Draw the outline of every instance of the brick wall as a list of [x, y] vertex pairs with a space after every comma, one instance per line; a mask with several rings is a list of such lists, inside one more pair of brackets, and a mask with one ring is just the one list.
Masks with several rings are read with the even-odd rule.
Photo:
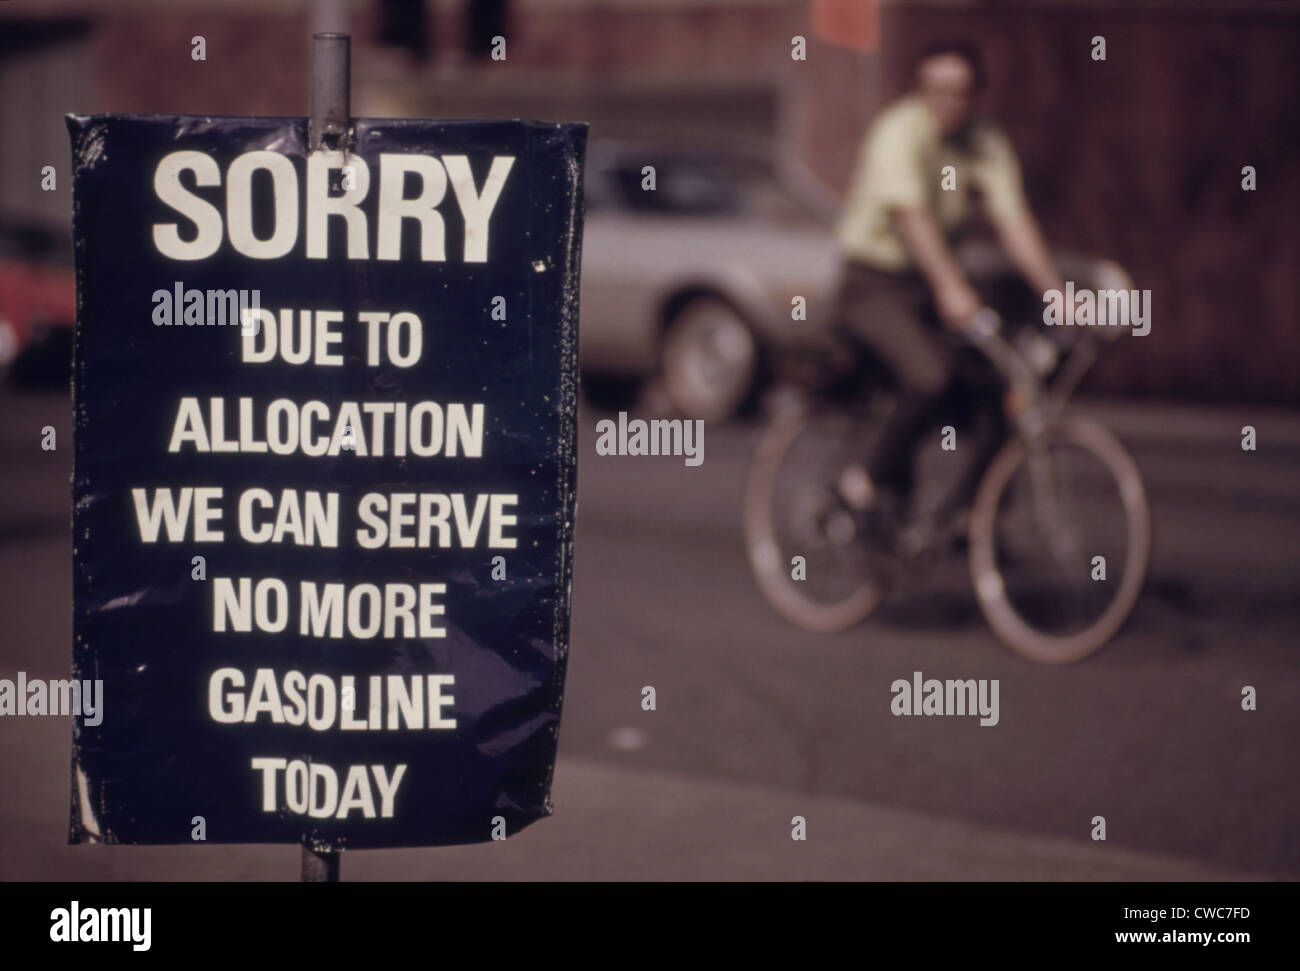
[[[243, 9], [228, 14], [217, 10], [165, 10], [128, 8], [98, 21], [95, 33], [99, 103], [113, 112], [189, 113], [264, 115], [304, 115], [308, 105], [309, 35], [306, 18], [300, 14], [269, 14]], [[191, 38], [202, 34], [206, 43], [206, 61], [194, 61], [191, 56]]]
[[[1300, 361], [1300, 248], [1293, 225], [1300, 205], [1300, 5], [1258, 3], [1170, 5], [1015, 2], [977, 4], [886, 3], [881, 55], [867, 59], [813, 39], [805, 4], [613, 5], [520, 3], [511, 22], [507, 63], [472, 66], [438, 81], [439, 53], [430, 69], [405, 76], [402, 58], [369, 43], [374, 22], [369, 6], [356, 7], [354, 80], [380, 75], [402, 79], [397, 83], [448, 94], [476, 79], [582, 79], [593, 87], [628, 79], [766, 84], [786, 95], [784, 140], [825, 182], [842, 192], [863, 127], [880, 103], [903, 89], [909, 54], [935, 36], [969, 36], [985, 50], [992, 76], [989, 104], [1021, 152], [1030, 196], [1052, 243], [1117, 257], [1152, 294], [1151, 336], [1121, 341], [1093, 375], [1093, 391], [1300, 404], [1295, 362]], [[307, 103], [307, 16], [302, 10], [188, 9], [174, 13], [124, 6], [98, 24], [94, 41], [102, 87], [95, 100], [107, 110], [302, 115]], [[433, 7], [436, 45], [447, 48], [460, 38], [459, 14], [442, 2]], [[792, 62], [789, 44], [794, 33], [809, 37], [809, 61]], [[1242, 192], [1239, 169], [1249, 163], [1258, 169], [1259, 191]], [[208, 61], [190, 60], [190, 37], [207, 36]], [[1092, 62], [1090, 37], [1107, 38], [1107, 61]]]
[[[961, 9], [891, 6], [885, 24], [885, 78], [890, 92], [902, 90], [910, 54], [939, 36], [967, 36], [979, 42], [992, 70], [991, 106], [1020, 151], [1030, 196], [1051, 241], [1113, 256], [1129, 268], [1138, 287], [1152, 290], [1153, 323], [1149, 336], [1125, 340], [1100, 364], [1092, 385], [1095, 390], [1197, 398], [1300, 404], [1300, 247], [1296, 227], [1300, 204], [1300, 7], [1244, 2], [1191, 7], [1001, 4]], [[1248, 163], [1258, 170], [1258, 191], [1242, 191], [1240, 171]], [[1098, 34], [1107, 38], [1107, 60], [1092, 61], [1090, 40]]]

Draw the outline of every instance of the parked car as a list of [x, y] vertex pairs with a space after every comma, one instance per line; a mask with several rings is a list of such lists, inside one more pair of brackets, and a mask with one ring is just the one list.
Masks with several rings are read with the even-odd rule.
[[[581, 366], [587, 395], [597, 406], [630, 403], [637, 384], [658, 378], [672, 405], [688, 418], [728, 419], [772, 382], [822, 386], [850, 366], [855, 353], [832, 336], [830, 313], [842, 261], [833, 230], [841, 208], [836, 197], [796, 168], [781, 168], [742, 154], [608, 142], [593, 144], [588, 153], [580, 319]], [[972, 238], [953, 253], [981, 294], [1007, 318], [1028, 322], [1042, 316], [1041, 294], [1032, 293], [999, 246], [986, 239]], [[1120, 289], [1132, 286], [1125, 271], [1111, 261], [1089, 254], [1057, 252], [1053, 255], [1065, 278]], [[798, 296], [807, 301], [804, 314], [792, 314]], [[654, 189], [650, 188], [648, 167], [654, 167]]]
[[34, 224], [0, 220], [0, 381], [7, 375], [14, 383], [66, 385], [70, 379], [76, 304], [75, 281], [70, 237]]
[[[584, 384], [590, 397], [607, 401], [650, 377], [659, 377], [672, 404], [687, 417], [717, 420], [733, 416], [773, 376], [794, 365], [800, 353], [825, 327], [823, 309], [838, 268], [831, 206], [811, 188], [775, 174], [772, 167], [756, 157], [714, 151], [607, 142], [593, 143], [588, 152], [581, 300], [580, 345]], [[794, 314], [799, 297], [806, 303], [799, 315]]]

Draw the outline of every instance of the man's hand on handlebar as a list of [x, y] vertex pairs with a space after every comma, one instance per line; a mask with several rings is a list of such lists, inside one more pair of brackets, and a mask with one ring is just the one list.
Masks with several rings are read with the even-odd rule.
[[937, 312], [945, 325], [954, 330], [962, 331], [970, 326], [975, 316], [983, 306], [978, 293], [964, 280], [957, 280], [937, 290], [935, 294], [935, 304]]
[[965, 335], [974, 342], [986, 341], [999, 335], [1001, 328], [1001, 319], [999, 314], [994, 310], [988, 307], [981, 307], [972, 318], [964, 330]]

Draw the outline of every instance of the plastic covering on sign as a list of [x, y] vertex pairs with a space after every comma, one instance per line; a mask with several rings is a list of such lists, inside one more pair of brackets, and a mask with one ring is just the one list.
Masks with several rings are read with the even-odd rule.
[[77, 284], [74, 396], [74, 679], [103, 686], [101, 712], [75, 720], [70, 841], [145, 844], [299, 842], [316, 850], [458, 844], [501, 838], [548, 814], [567, 656], [576, 476], [577, 322], [585, 125], [511, 121], [356, 120], [348, 151], [309, 155], [303, 118], [71, 116]]

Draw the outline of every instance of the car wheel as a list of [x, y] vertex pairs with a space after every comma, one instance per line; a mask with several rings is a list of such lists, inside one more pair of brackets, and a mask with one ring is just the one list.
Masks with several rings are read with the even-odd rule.
[[640, 382], [634, 378], [618, 375], [611, 375], [600, 373], [584, 373], [581, 377], [581, 387], [586, 400], [598, 411], [618, 411], [630, 409], [636, 402], [640, 389]]
[[758, 369], [758, 350], [752, 331], [744, 319], [728, 304], [718, 298], [702, 297], [690, 301], [673, 318], [665, 334], [662, 349], [663, 379], [669, 399], [689, 419], [723, 420], [733, 416], [751, 394]]

